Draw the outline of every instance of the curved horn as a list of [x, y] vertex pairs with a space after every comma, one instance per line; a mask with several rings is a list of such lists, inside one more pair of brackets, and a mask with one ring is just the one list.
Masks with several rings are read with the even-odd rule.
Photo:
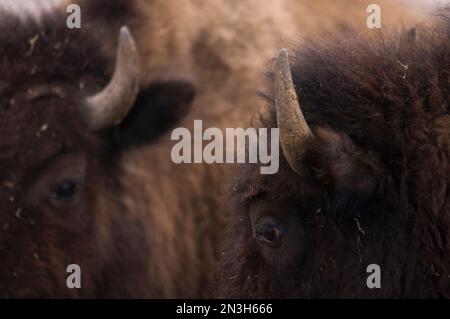
[[135, 42], [128, 28], [124, 26], [120, 28], [116, 61], [114, 73], [109, 83], [103, 90], [96, 94], [87, 98], [86, 103], [85, 115], [89, 126], [92, 130], [98, 130], [112, 126], [121, 122], [128, 113], [135, 101], [139, 87], [139, 58]]
[[275, 71], [275, 98], [277, 121], [278, 127], [280, 131], [280, 139], [282, 148], [285, 156], [289, 164], [294, 171], [301, 174], [300, 160], [306, 148], [306, 144], [313, 136], [311, 131], [308, 126], [302, 113], [297, 95], [294, 86], [289, 65], [288, 53], [286, 49], [282, 49], [279, 54], [276, 60]]

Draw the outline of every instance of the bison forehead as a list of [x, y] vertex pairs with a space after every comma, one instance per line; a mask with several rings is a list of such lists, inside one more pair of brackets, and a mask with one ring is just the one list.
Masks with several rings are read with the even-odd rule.
[[110, 52], [111, 40], [96, 32], [87, 21], [83, 28], [76, 31], [68, 29], [66, 25], [66, 14], [63, 10], [46, 14], [45, 19], [39, 24], [32, 21], [20, 24], [16, 16], [3, 12], [0, 16], [0, 30], [14, 30], [14, 32], [0, 32], [0, 92], [5, 89], [5, 84], [10, 91], [17, 91], [20, 86], [28, 83], [50, 79], [69, 82], [83, 91], [84, 88], [91, 93], [105, 85], [110, 77], [114, 66], [114, 52]]
[[64, 148], [71, 149], [76, 148], [84, 150], [88, 136], [76, 102], [54, 97], [50, 97], [38, 101], [34, 100], [15, 99], [3, 100], [0, 105], [0, 175], [7, 175], [11, 173], [21, 175], [29, 168], [37, 166]]
[[58, 9], [62, 11], [63, 4], [67, 2], [66, 0], [54, 0], [32, 1], [2, 0], [0, 3], [0, 12], [3, 12], [14, 15], [24, 21], [31, 18], [37, 21], [41, 19], [43, 15], [47, 13]]
[[107, 83], [113, 68], [113, 54], [105, 53], [104, 47], [106, 42], [98, 38], [95, 32], [87, 26], [74, 32], [66, 27], [65, 21], [66, 15], [64, 10], [47, 14], [39, 25], [32, 21], [22, 24], [10, 13], [1, 12], [0, 30], [15, 30], [15, 32], [0, 32], [0, 178], [11, 170], [22, 172], [28, 167], [32, 167], [42, 162], [62, 147], [79, 147], [86, 150], [87, 141], [92, 137], [85, 127], [80, 115], [80, 106], [86, 97], [96, 92]]

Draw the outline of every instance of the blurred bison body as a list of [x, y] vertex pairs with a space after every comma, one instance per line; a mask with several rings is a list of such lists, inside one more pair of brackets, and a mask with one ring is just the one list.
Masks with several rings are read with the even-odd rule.
[[[7, 13], [1, 13], [0, 59], [0, 256], [2, 267], [0, 274], [0, 297], [156, 297], [167, 296], [156, 283], [159, 279], [150, 264], [160, 262], [149, 257], [151, 248], [147, 238], [153, 231], [147, 217], [126, 210], [121, 198], [123, 190], [120, 162], [123, 155], [134, 147], [151, 142], [187, 112], [195, 92], [191, 84], [181, 80], [154, 82], [139, 90], [139, 56], [133, 38], [127, 28], [121, 28], [118, 43], [114, 42], [118, 32], [115, 20], [111, 22], [111, 34], [98, 34], [96, 23], [85, 23], [81, 30], [69, 30], [66, 26], [65, 10], [44, 16], [40, 22], [30, 21], [23, 23]], [[81, 266], [82, 289], [69, 289], [66, 285], [66, 266], [74, 263]], [[183, 284], [181, 279], [180, 284], [170, 291], [171, 296], [183, 296], [197, 293], [198, 288]], [[145, 196], [138, 188], [135, 192]]]
[[[235, 185], [232, 200], [234, 212], [230, 237], [223, 261], [219, 295], [225, 297], [450, 297], [450, 198], [448, 194], [450, 161], [450, 115], [449, 110], [450, 88], [450, 15], [448, 9], [444, 11], [442, 24], [433, 28], [424, 27], [397, 35], [366, 40], [353, 36], [329, 45], [314, 44], [297, 51], [291, 62], [293, 87], [286, 52], [282, 51], [277, 59], [274, 77], [275, 90], [269, 116], [261, 117], [261, 127], [279, 127], [283, 153], [279, 172], [274, 175], [260, 175], [257, 165], [248, 166]], [[381, 289], [370, 289], [366, 286], [367, 268], [371, 263], [381, 266]]]

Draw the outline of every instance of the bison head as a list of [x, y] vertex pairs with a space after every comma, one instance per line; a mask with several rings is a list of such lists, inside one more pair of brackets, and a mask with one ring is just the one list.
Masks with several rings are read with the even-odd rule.
[[[135, 217], [126, 212], [121, 204], [120, 157], [125, 150], [151, 142], [186, 113], [194, 95], [194, 88], [188, 81], [167, 79], [139, 88], [139, 57], [133, 37], [125, 26], [120, 31], [116, 54], [106, 54], [92, 30], [70, 31], [52, 23], [40, 29], [26, 25], [11, 33], [2, 31], [0, 55], [0, 203], [0, 256], [2, 267], [0, 274], [0, 297], [39, 297], [135, 295], [144, 296], [148, 289], [142, 279], [146, 277], [146, 245], [143, 233], [143, 226]], [[69, 289], [66, 285], [66, 267], [71, 264], [78, 264], [82, 271], [82, 289]]]
[[[279, 171], [273, 175], [260, 175], [258, 165], [249, 165], [240, 176], [233, 189], [231, 200], [234, 212], [228, 245], [224, 254], [219, 292], [223, 297], [425, 297], [449, 296], [449, 263], [450, 233], [448, 185], [450, 118], [448, 114], [449, 78], [449, 40], [447, 28], [423, 31], [421, 40], [401, 41], [413, 33], [394, 35], [389, 41], [384, 37], [381, 43], [363, 39], [349, 39], [327, 46], [308, 46], [298, 54], [292, 78], [286, 49], [281, 52], [276, 61], [272, 82], [275, 88], [268, 118], [262, 118], [263, 127], [279, 127], [282, 152]], [[381, 289], [370, 289], [365, 283], [370, 274], [366, 271], [371, 263], [381, 266]]]

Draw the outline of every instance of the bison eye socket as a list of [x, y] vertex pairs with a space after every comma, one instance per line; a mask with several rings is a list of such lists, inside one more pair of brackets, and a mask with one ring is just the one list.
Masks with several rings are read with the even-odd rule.
[[255, 228], [255, 238], [259, 244], [267, 246], [272, 248], [276, 248], [280, 247], [282, 239], [283, 232], [281, 228], [277, 224], [270, 220], [263, 220], [257, 224]]
[[78, 181], [70, 179], [66, 179], [56, 186], [51, 196], [53, 201], [58, 203], [69, 204], [69, 205], [74, 204], [78, 201], [79, 197], [78, 195], [80, 186]]

